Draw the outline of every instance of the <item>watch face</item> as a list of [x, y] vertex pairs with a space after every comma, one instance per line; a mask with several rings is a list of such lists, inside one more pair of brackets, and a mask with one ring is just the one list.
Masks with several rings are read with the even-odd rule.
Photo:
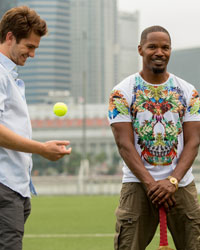
[[171, 183], [176, 186], [176, 191], [178, 188], [178, 181], [175, 177], [169, 176], [167, 178], [170, 182]]
[[176, 184], [177, 182], [178, 181], [174, 178], [172, 178], [170, 179], [173, 184]]

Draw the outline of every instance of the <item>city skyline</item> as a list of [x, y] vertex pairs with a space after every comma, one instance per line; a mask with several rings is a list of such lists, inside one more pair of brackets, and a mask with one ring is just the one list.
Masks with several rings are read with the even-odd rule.
[[45, 0], [38, 1], [30, 0], [18, 0], [18, 5], [26, 5], [33, 9], [47, 22], [48, 30], [48, 34], [41, 39], [40, 45], [36, 52], [36, 56], [27, 60], [25, 67], [20, 67], [19, 70], [20, 77], [26, 82], [26, 98], [28, 104], [47, 103], [54, 103], [59, 94], [60, 101], [64, 101], [66, 97], [67, 91], [70, 91], [72, 75], [71, 68], [71, 19], [70, 0], [57, 0], [53, 1]]
[[[41, 17], [47, 22], [49, 32], [47, 36], [42, 37], [40, 45], [36, 51], [36, 55], [34, 59], [28, 59], [25, 67], [19, 67], [19, 74], [26, 84], [26, 98], [28, 104], [47, 103], [52, 103], [65, 100], [77, 102], [98, 103], [107, 103], [112, 88], [124, 77], [129, 75], [138, 69], [138, 56], [136, 48], [138, 37], [138, 31], [139, 15], [134, 13], [127, 16], [118, 13], [117, 4], [117, 0], [99, 0], [95, 1], [85, 0], [78, 0], [74, 1], [68, 0], [44, 0], [40, 1], [26, 0], [18, 0], [16, 5], [26, 5], [36, 10]], [[15, 6], [13, 1], [13, 6], [7, 5], [7, 9]], [[129, 34], [127, 37], [125, 33]]]
[[172, 40], [172, 49], [175, 50], [192, 48], [196, 47], [200, 47], [200, 34], [197, 30], [200, 24], [199, 14], [200, 12], [200, 1], [196, 0], [178, 0], [168, 1], [168, 3], [163, 6], [163, 1], [157, 0], [145, 1], [147, 0], [118, 0], [118, 4], [119, 10], [129, 12], [140, 11], [140, 18], [139, 33], [141, 33], [143, 29], [152, 25], [160, 25], [166, 28], [169, 32], [171, 36]]

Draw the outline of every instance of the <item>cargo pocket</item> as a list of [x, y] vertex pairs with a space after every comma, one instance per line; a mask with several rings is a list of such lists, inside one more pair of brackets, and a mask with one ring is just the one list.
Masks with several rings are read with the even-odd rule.
[[116, 232], [114, 240], [114, 249], [117, 250], [131, 250], [131, 248], [132, 242], [136, 235], [137, 227], [137, 223], [139, 215], [136, 215], [125, 210], [118, 208], [116, 211], [117, 222], [116, 223]]
[[135, 199], [137, 199], [137, 195], [135, 195], [136, 193], [137, 188], [137, 184], [135, 183], [124, 183], [122, 186], [120, 198], [119, 208], [123, 210], [127, 210], [132, 211], [134, 207], [134, 204], [137, 204], [137, 202], [135, 202]]
[[200, 215], [198, 211], [196, 214], [194, 212], [186, 214], [188, 222], [186, 222], [186, 227], [188, 241], [187, 239], [187, 249], [196, 250], [200, 250]]

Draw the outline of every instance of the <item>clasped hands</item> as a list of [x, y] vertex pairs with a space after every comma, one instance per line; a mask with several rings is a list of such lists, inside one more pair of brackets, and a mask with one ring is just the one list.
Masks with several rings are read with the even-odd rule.
[[174, 194], [176, 191], [176, 187], [171, 183], [170, 183], [168, 179], [162, 179], [164, 180], [155, 181], [150, 184], [147, 188], [147, 194], [150, 199], [155, 206], [157, 207], [164, 206], [165, 210], [168, 211], [173, 207], [176, 205]]

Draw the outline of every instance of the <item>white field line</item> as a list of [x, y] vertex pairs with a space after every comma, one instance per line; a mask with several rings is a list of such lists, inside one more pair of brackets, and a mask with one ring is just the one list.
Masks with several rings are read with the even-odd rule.
[[[98, 233], [96, 234], [25, 234], [24, 237], [27, 238], [96, 238], [94, 237], [98, 238], [99, 236], [99, 238], [108, 237], [114, 237], [114, 234], [113, 233], [101, 234], [103, 233]], [[157, 233], [156, 232], [155, 237], [159, 237], [159, 233]], [[168, 236], [171, 236], [169, 233]]]
[[114, 237], [114, 234], [110, 233], [104, 234], [99, 233], [95, 234], [25, 234], [24, 237], [27, 238], [78, 238], [82, 237], [85, 238], [102, 237]]

